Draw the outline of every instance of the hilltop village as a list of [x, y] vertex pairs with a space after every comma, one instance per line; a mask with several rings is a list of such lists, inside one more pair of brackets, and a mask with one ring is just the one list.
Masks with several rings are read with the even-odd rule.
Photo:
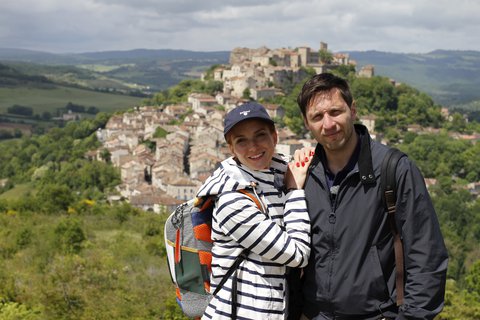
[[[120, 168], [122, 184], [118, 186], [119, 198], [127, 199], [133, 206], [158, 213], [165, 209], [168, 213], [179, 204], [193, 197], [201, 184], [213, 171], [220, 162], [230, 155], [224, 141], [223, 132], [223, 121], [225, 113], [246, 101], [244, 98], [246, 90], [254, 101], [282, 94], [280, 87], [304, 78], [304, 67], [313, 67], [318, 74], [342, 65], [356, 65], [346, 54], [333, 54], [326, 60], [323, 53], [328, 52], [326, 43], [321, 43], [318, 52], [306, 47], [295, 50], [287, 49], [271, 50], [265, 47], [258, 49], [237, 48], [232, 51], [229, 65], [219, 67], [214, 70], [214, 79], [223, 82], [223, 92], [213, 96], [197, 93], [190, 93], [187, 103], [162, 107], [144, 106], [122, 114], [112, 116], [105, 127], [97, 132], [97, 137], [103, 146], [89, 155], [93, 158], [104, 160], [106, 151], [113, 166]], [[298, 147], [315, 145], [315, 140], [296, 137], [289, 129], [280, 128], [277, 151], [290, 156]], [[283, 118], [285, 110], [282, 105], [264, 104], [272, 118]], [[370, 77], [374, 75], [374, 66], [367, 66], [358, 72], [359, 76]], [[374, 136], [374, 117], [360, 119]], [[171, 125], [186, 115], [181, 125]], [[164, 133], [161, 137], [157, 134], [159, 130]]]

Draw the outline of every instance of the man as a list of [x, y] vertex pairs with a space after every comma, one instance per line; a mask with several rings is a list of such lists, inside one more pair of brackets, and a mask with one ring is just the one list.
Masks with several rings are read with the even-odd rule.
[[380, 181], [381, 164], [388, 147], [372, 140], [364, 125], [355, 124], [357, 111], [347, 82], [339, 77], [327, 73], [316, 75], [305, 84], [297, 100], [304, 118], [304, 123], [318, 143], [315, 152], [316, 161], [312, 164], [305, 188], [312, 228], [312, 251], [302, 282], [302, 319], [432, 319], [443, 309], [447, 264], [448, 258], [438, 221], [421, 173], [409, 157], [403, 157], [398, 164], [396, 175], [397, 184], [396, 223], [402, 238], [404, 250], [405, 293], [404, 302], [399, 308], [396, 304], [395, 267], [393, 238], [381, 194]]

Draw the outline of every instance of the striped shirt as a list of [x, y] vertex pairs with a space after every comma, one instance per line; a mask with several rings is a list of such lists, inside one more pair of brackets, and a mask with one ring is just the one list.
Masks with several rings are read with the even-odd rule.
[[[282, 192], [283, 178], [288, 164], [277, 154], [272, 161], [271, 169], [254, 171], [237, 163], [231, 158], [223, 161], [221, 167], [207, 180], [198, 193], [199, 196], [214, 194], [218, 196], [213, 215], [212, 227], [213, 249], [211, 287], [212, 292], [240, 253], [246, 248], [251, 251], [238, 269], [237, 296], [237, 319], [285, 319], [285, 275], [286, 267], [304, 267], [307, 263], [310, 252], [310, 223], [306, 205], [304, 190], [295, 190], [286, 194]], [[231, 292], [232, 282], [230, 278], [212, 299], [201, 319], [231, 319]], [[262, 212], [248, 196], [236, 191], [250, 187], [253, 182], [256, 186], [255, 190], [266, 209], [266, 213]]]

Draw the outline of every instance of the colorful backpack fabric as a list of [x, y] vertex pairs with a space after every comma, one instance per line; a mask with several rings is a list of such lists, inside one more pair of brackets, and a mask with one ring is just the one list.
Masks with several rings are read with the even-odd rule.
[[[211, 236], [212, 213], [216, 196], [210, 196], [201, 198], [197, 197], [179, 205], [167, 219], [164, 232], [167, 260], [172, 281], [176, 287], [177, 302], [186, 316], [194, 318], [198, 318], [202, 316], [212, 297], [210, 293], [210, 279], [212, 255], [211, 251], [213, 243]], [[241, 261], [237, 261], [230, 269], [217, 287], [215, 293], [220, 289], [223, 284], [238, 266]], [[258, 207], [262, 208], [258, 198], [246, 190], [238, 190], [252, 199]], [[246, 255], [241, 254], [242, 260]]]

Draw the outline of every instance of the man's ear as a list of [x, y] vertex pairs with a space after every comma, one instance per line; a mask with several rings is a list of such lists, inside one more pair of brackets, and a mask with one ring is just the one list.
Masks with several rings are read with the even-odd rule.
[[306, 129], [309, 130], [308, 123], [307, 118], [306, 120], [305, 116], [302, 115], [303, 122]]
[[353, 99], [352, 104], [350, 108], [352, 117], [352, 119], [357, 120], [357, 116], [356, 101], [354, 100]]

